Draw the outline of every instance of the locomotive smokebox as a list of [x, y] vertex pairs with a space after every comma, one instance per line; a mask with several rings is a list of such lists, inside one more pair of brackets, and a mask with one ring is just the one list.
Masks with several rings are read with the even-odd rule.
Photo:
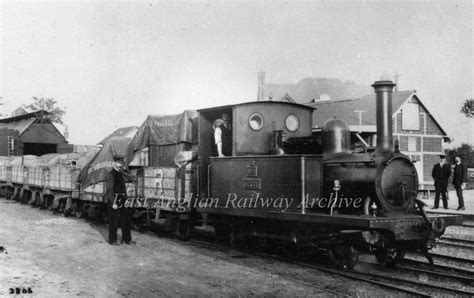
[[377, 151], [382, 152], [393, 151], [392, 120], [392, 95], [393, 89], [395, 85], [392, 81], [377, 81], [371, 86], [375, 89], [376, 97], [376, 113], [377, 135]]

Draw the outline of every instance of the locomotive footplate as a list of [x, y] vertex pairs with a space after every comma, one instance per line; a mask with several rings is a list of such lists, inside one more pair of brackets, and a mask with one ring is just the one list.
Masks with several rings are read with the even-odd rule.
[[[347, 215], [341, 214], [333, 215], [317, 213], [308, 213], [304, 214], [297, 212], [282, 212], [255, 210], [237, 209], [204, 208], [197, 208], [196, 211], [205, 213], [212, 214], [253, 218], [259, 218], [286, 222], [301, 222], [317, 224], [321, 224], [327, 226], [334, 226], [343, 229], [380, 230], [387, 230], [392, 231], [395, 236], [396, 240], [407, 240], [418, 239], [421, 234], [425, 234], [430, 232], [423, 217], [415, 214], [409, 215], [397, 215], [397, 217], [379, 217], [367, 216]], [[463, 221], [463, 216], [459, 215], [428, 215], [430, 221], [437, 219], [442, 219], [446, 227], [452, 225], [462, 225]]]

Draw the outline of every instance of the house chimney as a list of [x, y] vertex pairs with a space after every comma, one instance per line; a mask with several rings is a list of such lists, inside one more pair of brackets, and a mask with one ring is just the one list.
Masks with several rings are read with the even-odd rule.
[[399, 92], [399, 78], [401, 75], [396, 72], [395, 71], [394, 78], [395, 88], [394, 92]]
[[376, 114], [377, 136], [377, 151], [380, 152], [389, 151], [393, 151], [392, 120], [392, 97], [393, 87], [396, 85], [391, 81], [377, 81], [371, 86], [374, 88], [376, 95]]
[[258, 92], [257, 101], [263, 101], [264, 99], [265, 78], [265, 72], [261, 71], [259, 72], [258, 73]]

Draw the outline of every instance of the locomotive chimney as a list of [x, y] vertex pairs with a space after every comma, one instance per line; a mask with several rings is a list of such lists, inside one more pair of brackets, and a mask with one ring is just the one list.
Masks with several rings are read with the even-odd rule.
[[393, 151], [392, 120], [392, 97], [393, 87], [396, 85], [391, 81], [377, 81], [371, 86], [375, 89], [376, 97], [376, 114], [377, 136], [377, 151], [381, 152], [388, 151]]

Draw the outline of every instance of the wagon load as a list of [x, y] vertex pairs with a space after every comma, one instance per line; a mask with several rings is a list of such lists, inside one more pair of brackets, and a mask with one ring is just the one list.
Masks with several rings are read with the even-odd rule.
[[88, 151], [90, 152], [60, 154], [51, 159], [47, 164], [47, 172], [45, 175], [45, 188], [68, 191], [78, 190], [78, 185], [77, 183], [80, 170], [86, 166], [95, 155], [95, 151]]
[[47, 171], [48, 164], [52, 159], [59, 155], [55, 153], [47, 154], [37, 157], [30, 165], [28, 171], [28, 180], [27, 184], [36, 187], [42, 188], [46, 187], [45, 174], [46, 169]]
[[[114, 157], [123, 157], [126, 159], [127, 151], [127, 147], [131, 140], [131, 138], [123, 137], [113, 137], [107, 141], [97, 154], [90, 160], [80, 172], [78, 180], [80, 184], [81, 194], [81, 200], [85, 201], [104, 202], [105, 188], [105, 183], [107, 175], [112, 169], [114, 164]], [[130, 175], [126, 184], [127, 188], [127, 195], [130, 197], [134, 197], [135, 191], [132, 175]], [[127, 164], [127, 159], [124, 163]]]
[[12, 169], [12, 174], [11, 181], [12, 183], [21, 184], [26, 184], [26, 183], [28, 179], [28, 169], [30, 165], [34, 164], [37, 158], [37, 156], [31, 155], [27, 155], [23, 156], [19, 156], [18, 158], [14, 158], [11, 162], [10, 165]]
[[[128, 148], [128, 157], [130, 169], [137, 168], [137, 192], [138, 198], [149, 200], [148, 207], [152, 203], [169, 201], [181, 199], [187, 199], [193, 194], [196, 187], [196, 172], [195, 165], [191, 162], [197, 158], [197, 113], [193, 111], [185, 111], [181, 114], [161, 116], [149, 115], [131, 142]], [[165, 209], [173, 209], [166, 204], [160, 204]]]
[[9, 175], [6, 174], [8, 173], [7, 169], [9, 166], [14, 157], [10, 156], [0, 156], [0, 181], [2, 182], [6, 182], [7, 180], [7, 176], [9, 176], [10, 178], [9, 182], [10, 181], [11, 183], [11, 171]]

